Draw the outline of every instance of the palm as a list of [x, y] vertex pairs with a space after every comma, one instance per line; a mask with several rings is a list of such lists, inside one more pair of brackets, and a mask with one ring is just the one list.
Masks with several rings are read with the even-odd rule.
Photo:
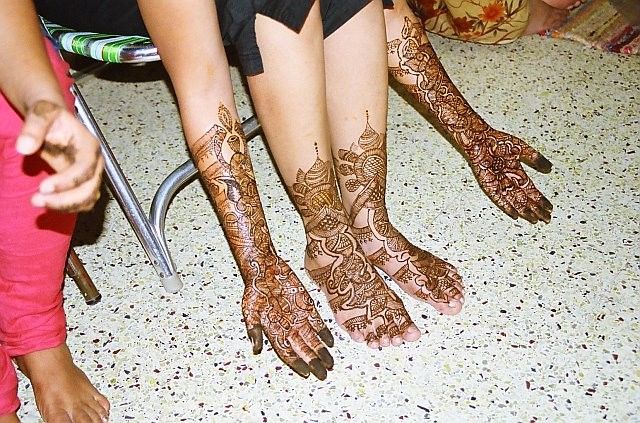
[[552, 205], [548, 200], [535, 186], [522, 167], [523, 162], [534, 169], [543, 173], [549, 173], [552, 165], [545, 157], [520, 139], [504, 132], [491, 130], [484, 134], [484, 142], [477, 143], [469, 155], [469, 162], [479, 184], [488, 197], [503, 211], [514, 219], [521, 217], [532, 223], [540, 221], [549, 222], [551, 218]]

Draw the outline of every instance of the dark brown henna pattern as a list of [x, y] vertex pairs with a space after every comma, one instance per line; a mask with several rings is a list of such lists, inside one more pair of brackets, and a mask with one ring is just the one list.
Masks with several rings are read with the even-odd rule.
[[376, 342], [386, 334], [390, 338], [403, 335], [413, 324], [400, 299], [383, 281], [370, 264], [350, 230], [350, 224], [341, 202], [336, 186], [331, 163], [318, 158], [308, 171], [298, 170], [296, 181], [289, 189], [303, 218], [307, 235], [306, 266], [309, 275], [323, 290], [327, 296], [331, 308], [337, 320], [353, 338], [359, 341]]
[[422, 299], [435, 306], [438, 310], [448, 314], [456, 313], [460, 310], [462, 293], [462, 281], [455, 268], [437, 257], [411, 244], [390, 222], [386, 208], [385, 199], [387, 164], [385, 135], [377, 132], [371, 127], [367, 115], [367, 123], [364, 131], [356, 143], [348, 150], [340, 149], [336, 161], [338, 171], [342, 176], [346, 189], [356, 195], [350, 210], [350, 219], [354, 226], [354, 234], [371, 262], [386, 273], [406, 292], [416, 298]]
[[262, 346], [262, 332], [263, 330], [279, 357], [295, 371], [305, 377], [311, 372], [322, 380], [326, 377], [326, 369], [333, 367], [333, 360], [320, 339], [328, 346], [333, 346], [333, 338], [315, 308], [309, 295], [289, 266], [277, 255], [273, 247], [259, 197], [252, 167], [247, 151], [246, 140], [239, 122], [235, 120], [225, 105], [221, 105], [217, 113], [221, 125], [216, 124], [204, 135], [190, 146], [205, 186], [210, 195], [245, 283], [242, 305], [243, 314], [255, 354], [260, 353]]
[[433, 114], [443, 128], [451, 137], [468, 161], [476, 178], [484, 192], [503, 211], [514, 219], [521, 217], [532, 223], [542, 220], [548, 223], [551, 218], [552, 205], [535, 186], [522, 167], [521, 162], [543, 173], [550, 172], [552, 165], [545, 157], [519, 138], [492, 128], [471, 108], [450, 79], [441, 64], [427, 38], [420, 22], [406, 17], [401, 37], [388, 42], [388, 50], [391, 75], [402, 84], [413, 97]]

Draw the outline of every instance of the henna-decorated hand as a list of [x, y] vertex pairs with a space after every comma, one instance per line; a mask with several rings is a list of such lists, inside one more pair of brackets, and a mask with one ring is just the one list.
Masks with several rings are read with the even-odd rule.
[[540, 153], [523, 141], [516, 137], [500, 131], [490, 129], [482, 133], [483, 140], [473, 140], [470, 146], [465, 151], [474, 174], [483, 191], [497, 206], [514, 220], [521, 217], [532, 223], [543, 221], [549, 223], [553, 206], [549, 201], [535, 186], [522, 167], [521, 162], [542, 173], [549, 173], [553, 165]]
[[[254, 271], [248, 271], [253, 277], [246, 283], [242, 303], [242, 310], [249, 337], [252, 342], [254, 354], [260, 354], [263, 344], [263, 331], [280, 359], [299, 375], [306, 378], [312, 372], [319, 380], [324, 380], [333, 366], [333, 359], [325, 346], [332, 347], [334, 342], [333, 337], [315, 308], [311, 298], [294, 273], [284, 261], [273, 255], [266, 264], [252, 266]], [[260, 269], [265, 269], [264, 273], [257, 273]]]

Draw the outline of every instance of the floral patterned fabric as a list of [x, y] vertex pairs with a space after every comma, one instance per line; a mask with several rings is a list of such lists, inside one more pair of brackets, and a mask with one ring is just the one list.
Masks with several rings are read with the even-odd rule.
[[415, 12], [423, 21], [427, 31], [450, 38], [487, 44], [501, 44], [508, 43], [516, 39], [523, 33], [527, 26], [529, 13], [529, 5], [528, 0], [409, 0], [408, 2]]

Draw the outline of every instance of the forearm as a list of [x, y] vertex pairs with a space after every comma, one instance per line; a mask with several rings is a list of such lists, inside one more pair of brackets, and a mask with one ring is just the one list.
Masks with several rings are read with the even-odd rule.
[[481, 139], [478, 134], [491, 129], [467, 102], [449, 77], [431, 45], [419, 19], [415, 17], [409, 8], [405, 6], [385, 11], [385, 17], [387, 24], [389, 70], [391, 74], [436, 120], [441, 127], [465, 152], [472, 147], [473, 142]]
[[45, 48], [34, 7], [30, 0], [0, 0], [0, 58], [0, 90], [22, 116], [38, 101], [45, 100], [61, 106], [65, 105], [62, 93], [49, 61]]

